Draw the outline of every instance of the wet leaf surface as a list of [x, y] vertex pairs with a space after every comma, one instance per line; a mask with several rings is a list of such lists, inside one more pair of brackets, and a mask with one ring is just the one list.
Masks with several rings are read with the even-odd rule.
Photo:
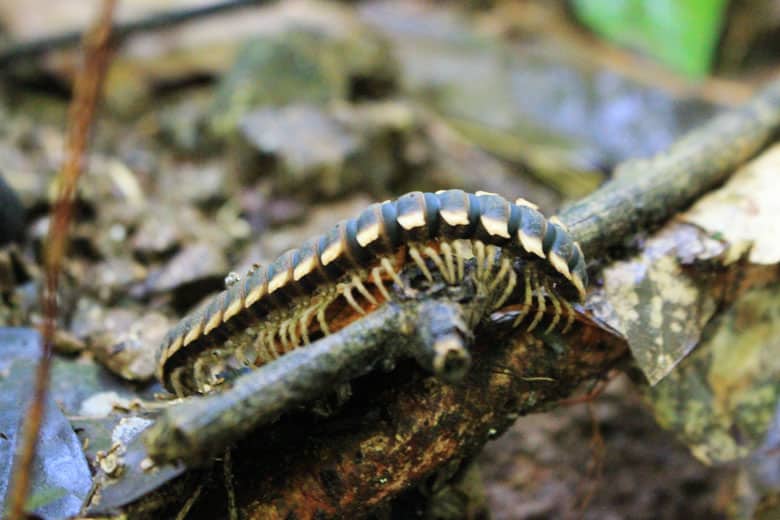
[[641, 254], [633, 259], [614, 263], [604, 271], [603, 297], [610, 305], [600, 308], [601, 316], [619, 330], [628, 338], [635, 360], [652, 385], [669, 374], [674, 368], [698, 343], [703, 327], [716, 312], [717, 302], [710, 290], [711, 281], [700, 273], [723, 255], [725, 246], [691, 226], [672, 225], [645, 242]]
[[641, 253], [632, 260], [614, 263], [604, 271], [604, 291], [606, 299], [612, 304], [612, 310], [603, 310], [605, 319], [612, 319], [627, 336], [636, 360], [652, 385], [659, 382], [699, 343], [703, 330], [721, 304], [733, 302], [746, 289], [771, 283], [778, 279], [774, 267], [780, 259], [776, 251], [777, 226], [780, 221], [776, 202], [778, 195], [774, 174], [780, 157], [777, 148], [772, 148], [744, 167], [721, 188], [698, 201], [689, 211], [641, 244]]
[[[91, 487], [91, 475], [79, 440], [71, 426], [50, 396], [46, 404], [32, 475], [31, 493], [28, 499], [28, 508], [37, 514], [47, 518], [66, 518], [77, 515]], [[0, 510], [5, 510], [5, 499], [10, 480], [13, 458], [20, 434], [20, 425], [32, 391], [34, 372], [40, 349], [40, 338], [36, 331], [20, 328], [1, 328], [0, 333], [0, 348], [3, 354], [0, 364], [0, 498]]]
[[772, 453], [775, 421], [780, 395], [780, 365], [776, 354], [780, 349], [780, 288], [777, 264], [778, 188], [775, 176], [780, 155], [776, 146], [742, 168], [720, 189], [701, 199], [687, 213], [641, 244], [642, 252], [634, 259], [613, 264], [604, 271], [604, 300], [598, 305], [599, 313], [627, 335], [636, 362], [652, 385], [645, 391], [659, 423], [672, 431], [688, 445], [695, 456], [708, 464], [740, 463], [747, 478], [734, 508], [749, 516], [760, 508], [761, 497], [770, 496], [779, 489], [773, 475], [779, 463]]
[[770, 428], [780, 394], [780, 365], [776, 354], [780, 348], [780, 300], [777, 296], [778, 284], [747, 292], [728, 310], [707, 327], [706, 336], [696, 350], [650, 392], [656, 413], [661, 424], [678, 432], [700, 459], [710, 463], [734, 461], [746, 457], [757, 448]]

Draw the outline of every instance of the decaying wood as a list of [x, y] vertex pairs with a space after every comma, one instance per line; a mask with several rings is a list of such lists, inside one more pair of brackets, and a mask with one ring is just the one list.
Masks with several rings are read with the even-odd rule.
[[[232, 466], [235, 499], [239, 512], [247, 518], [350, 518], [379, 510], [405, 489], [425, 482], [437, 472], [476, 454], [486, 441], [506, 429], [519, 415], [551, 408], [582, 382], [602, 376], [628, 353], [625, 341], [592, 323], [564, 337], [539, 338], [525, 334], [506, 334], [499, 325], [490, 330], [478, 331], [474, 348], [474, 364], [465, 382], [454, 385], [444, 384], [411, 367], [387, 373], [374, 372], [353, 382], [353, 396], [348, 405], [326, 419], [315, 420], [309, 415], [289, 414], [272, 426], [255, 432], [235, 446]], [[638, 232], [665, 221], [707, 191], [718, 185], [738, 166], [756, 154], [770, 141], [780, 124], [780, 82], [774, 82], [746, 106], [718, 118], [678, 142], [669, 151], [647, 160], [628, 162], [620, 167], [614, 180], [561, 215], [590, 257], [598, 258], [598, 251], [625, 243]], [[225, 502], [205, 501], [215, 514], [224, 514]], [[349, 339], [336, 333], [329, 342]]]
[[548, 407], [571, 392], [582, 381], [598, 376], [623, 356], [626, 346], [621, 340], [590, 327], [584, 334], [561, 338], [562, 344], [577, 343], [576, 348], [567, 348], [559, 353], [535, 338], [525, 335], [509, 340], [483, 334], [475, 350], [475, 364], [465, 382], [456, 385], [444, 384], [415, 370], [410, 370], [406, 380], [398, 376], [370, 377], [354, 384], [355, 402], [350, 402], [348, 413], [335, 417], [332, 422], [338, 429], [334, 431], [325, 425], [290, 436], [284, 433], [290, 427], [280, 423], [276, 439], [267, 444], [259, 443], [257, 436], [240, 444], [233, 464], [239, 510], [251, 518], [278, 518], [355, 517], [368, 512], [400, 493], [453, 463], [470, 458], [491, 438], [501, 434], [518, 416]]

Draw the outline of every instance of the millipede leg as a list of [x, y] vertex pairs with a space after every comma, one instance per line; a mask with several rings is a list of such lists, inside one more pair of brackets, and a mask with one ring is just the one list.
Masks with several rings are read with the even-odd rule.
[[310, 342], [308, 331], [308, 326], [312, 315], [317, 309], [317, 305], [310, 302], [308, 308], [303, 312], [301, 317], [299, 321], [303, 343], [308, 345]]
[[352, 286], [349, 284], [344, 284], [341, 289], [343, 295], [345, 299], [352, 308], [357, 312], [362, 315], [366, 314], [364, 309], [357, 303], [352, 294]]
[[430, 283], [433, 283], [433, 277], [421, 255], [417, 248], [414, 246], [410, 246], [408, 250], [410, 256], [423, 274]]
[[423, 251], [434, 263], [442, 275], [449, 284], [453, 284], [455, 280], [453, 280], [450, 272], [438, 252], [429, 246], [426, 246]]
[[330, 333], [325, 316], [325, 312], [328, 304], [323, 304], [318, 307], [317, 313], [317, 319], [320, 326], [321, 332], [322, 330], [323, 335], [329, 335]]
[[458, 281], [456, 278], [456, 274], [454, 262], [453, 257], [453, 252], [452, 248], [448, 242], [443, 242], [440, 247], [446, 264], [450, 279], [450, 283], [454, 284]]
[[308, 332], [308, 322], [307, 318], [309, 314], [307, 309], [307, 311], [299, 320], [299, 324], [301, 335], [302, 344], [307, 345], [310, 343]]
[[291, 350], [291, 347], [287, 332], [287, 326], [288, 320], [282, 320], [278, 325], [278, 333], [282, 347], [282, 354], [284, 354]]
[[198, 387], [202, 388], [210, 384], [210, 373], [206, 373], [210, 368], [210, 360], [207, 360], [206, 356], [202, 355], [195, 360], [193, 367], [193, 375], [195, 382]]
[[535, 273], [533, 277], [537, 292], [537, 311], [535, 315], [533, 320], [527, 329], [529, 333], [534, 330], [541, 320], [544, 314], [546, 307], [545, 297], [540, 287], [539, 287], [537, 278]]
[[176, 396], [181, 397], [189, 393], [187, 390], [187, 386], [183, 383], [182, 379], [184, 375], [184, 367], [178, 367], [171, 372], [171, 377], [170, 379], [172, 387]]
[[377, 266], [372, 269], [371, 274], [372, 280], [374, 284], [379, 290], [382, 295], [385, 299], [385, 301], [390, 301], [391, 298], [389, 293], [387, 290], [381, 277], [381, 267]]
[[399, 289], [403, 289], [404, 285], [402, 281], [396, 272], [395, 269], [390, 261], [387, 257], [384, 257], [380, 260], [380, 264], [391, 277], [396, 284], [398, 285]]
[[457, 239], [454, 243], [456, 263], [457, 265], [458, 280], [463, 280], [465, 271], [464, 265], [465, 257], [465, 252], [463, 249], [463, 242]]
[[516, 286], [517, 282], [517, 276], [511, 264], [511, 260], [507, 259], [503, 259], [509, 266], [509, 281], [502, 294], [493, 308], [500, 308], [506, 301], [510, 297]]
[[486, 281], [489, 279], [492, 273], [495, 262], [498, 247], [493, 245], [488, 245], [486, 248], [485, 260], [484, 269], [483, 273]]
[[532, 303], [533, 288], [532, 288], [530, 276], [527, 270], [524, 273], [524, 300], [523, 304], [522, 309], [513, 323], [513, 327], [518, 327], [526, 315], [530, 308]]
[[294, 316], [288, 320], [288, 335], [290, 339], [293, 348], [297, 348], [300, 344], [300, 337], [299, 337], [296, 329], [299, 322], [299, 320]]
[[554, 315], [550, 323], [546, 329], [545, 328], [545, 333], [549, 333], [553, 330], [560, 320], [562, 309], [560, 301], [555, 294], [551, 290], [549, 297], [553, 305], [554, 309]]
[[506, 257], [502, 255], [501, 264], [498, 272], [488, 287], [488, 291], [491, 292], [500, 284], [509, 273], [512, 269], [512, 265], [510, 260]]
[[272, 358], [271, 354], [264, 340], [265, 334], [265, 330], [259, 330], [257, 336], [254, 341], [252, 345], [254, 349], [256, 357], [255, 364], [260, 360], [265, 363], [271, 360]]
[[477, 240], [473, 242], [474, 250], [476, 261], [476, 276], [480, 279], [482, 279], [483, 273], [482, 271], [485, 259], [485, 244], [481, 241]]
[[573, 324], [575, 319], [575, 310], [567, 300], [563, 299], [562, 302], [566, 312], [567, 320], [565, 325], [560, 332], [565, 335], [569, 330]]
[[271, 359], [276, 359], [280, 356], [274, 339], [275, 333], [272, 327], [268, 327], [266, 333], [266, 339], [265, 344], [267, 347]]
[[373, 295], [369, 292], [358, 275], [353, 275], [352, 279], [352, 283], [357, 289], [364, 298], [372, 304], [376, 306], [377, 302]]

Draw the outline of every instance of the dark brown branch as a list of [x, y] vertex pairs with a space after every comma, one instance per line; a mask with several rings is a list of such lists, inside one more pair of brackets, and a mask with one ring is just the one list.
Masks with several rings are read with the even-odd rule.
[[84, 36], [84, 67], [76, 78], [75, 94], [70, 107], [69, 122], [64, 164], [58, 178], [60, 189], [53, 211], [46, 243], [45, 272], [45, 284], [42, 297], [44, 315], [42, 353], [37, 369], [33, 395], [24, 424], [22, 441], [19, 446], [13, 472], [13, 483], [9, 492], [8, 519], [20, 519], [24, 517], [24, 506], [29, 488], [32, 467], [37, 439], [43, 417], [45, 398], [48, 388], [50, 363], [56, 324], [58, 279], [66, 249], [68, 232], [74, 204], [77, 183], [83, 169], [90, 127], [110, 56], [111, 22], [116, 0], [105, 0], [92, 28]]
[[[157, 13], [140, 19], [115, 25], [114, 38], [121, 40], [134, 34], [164, 28], [168, 28], [201, 18], [224, 13], [237, 9], [269, 3], [274, 0], [227, 0], [213, 4]], [[82, 39], [82, 31], [72, 31], [37, 39], [32, 41], [13, 44], [4, 49], [0, 50], [0, 70], [4, 70], [15, 63], [37, 57], [53, 50], [63, 49], [76, 46]]]

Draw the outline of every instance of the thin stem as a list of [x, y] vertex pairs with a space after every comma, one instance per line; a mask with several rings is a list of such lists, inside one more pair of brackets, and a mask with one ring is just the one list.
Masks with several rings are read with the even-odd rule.
[[83, 69], [76, 79], [75, 92], [69, 115], [69, 124], [64, 163], [58, 178], [60, 189], [48, 231], [45, 264], [45, 283], [42, 296], [44, 316], [42, 350], [42, 355], [36, 370], [33, 396], [24, 422], [22, 439], [16, 457], [13, 475], [13, 482], [9, 492], [8, 517], [14, 520], [24, 518], [24, 506], [29, 489], [32, 464], [37, 440], [43, 417], [48, 386], [52, 347], [56, 324], [58, 279], [67, 243], [67, 236], [73, 208], [77, 182], [82, 171], [90, 129], [98, 97], [110, 56], [111, 22], [116, 0], [104, 0], [101, 10], [91, 30], [85, 34], [83, 46], [85, 58]]

